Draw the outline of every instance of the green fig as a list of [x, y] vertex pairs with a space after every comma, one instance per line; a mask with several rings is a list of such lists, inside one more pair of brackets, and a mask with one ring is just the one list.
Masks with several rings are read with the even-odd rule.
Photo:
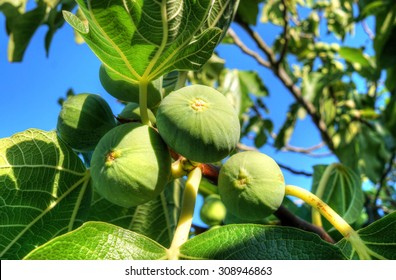
[[91, 162], [91, 172], [93, 185], [97, 192], [112, 203], [124, 207], [131, 207], [145, 203], [153, 199], [161, 193], [171, 177], [171, 159], [170, 154], [166, 145], [156, 130], [148, 126], [137, 123], [127, 123], [119, 126], [109, 131], [99, 142], [93, 154]]
[[226, 215], [226, 209], [219, 195], [215, 194], [213, 194], [206, 197], [202, 206], [200, 210], [200, 217], [202, 221], [206, 224], [210, 226], [220, 225], [223, 221]]
[[[137, 121], [141, 121], [140, 108], [138, 103], [128, 102], [130, 103], [127, 103], [121, 112], [118, 116], [120, 118], [124, 120]], [[148, 114], [150, 122], [154, 125], [156, 122], [156, 120], [154, 114], [148, 108]]]
[[235, 154], [229, 158], [225, 164], [221, 167], [218, 179], [218, 187], [221, 198], [227, 209], [235, 217], [249, 221], [255, 221], [260, 220], [270, 215], [279, 208], [283, 200], [285, 192], [285, 184], [283, 175], [277, 163], [270, 157], [262, 153], [250, 151]]
[[58, 117], [57, 126], [57, 130], [59, 137], [75, 150], [81, 152], [93, 151], [99, 141], [108, 131], [116, 126], [116, 122], [111, 109], [107, 102], [99, 95], [84, 93], [70, 96], [63, 102], [61, 111]]
[[[123, 101], [130, 102], [139, 103], [139, 83], [131, 83], [124, 79], [116, 73], [102, 65], [101, 66], [99, 72], [100, 81], [104, 89], [110, 94], [114, 97], [118, 99]], [[161, 87], [162, 89], [162, 79], [160, 78], [148, 84], [148, 88], [147, 105], [148, 108], [155, 108], [161, 102], [162, 98]]]
[[171, 93], [165, 97], [158, 108], [157, 115], [157, 127], [164, 140], [173, 150], [192, 161], [209, 163], [218, 161], [226, 157], [236, 146], [239, 140], [240, 134], [240, 126], [238, 116], [235, 110], [225, 96], [213, 88], [201, 85], [194, 85], [185, 87]]

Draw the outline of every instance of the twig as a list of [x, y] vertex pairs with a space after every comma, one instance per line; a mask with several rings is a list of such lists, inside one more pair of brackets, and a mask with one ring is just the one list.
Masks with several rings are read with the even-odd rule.
[[280, 51], [280, 55], [277, 61], [276, 62], [276, 67], [280, 67], [278, 66], [281, 64], [285, 57], [287, 53], [288, 46], [289, 40], [289, 31], [288, 33], [289, 26], [289, 22], [287, 14], [288, 14], [288, 8], [287, 10], [286, 0], [281, 0], [283, 7], [284, 7], [283, 12], [283, 18], [284, 22], [283, 31], [283, 36], [282, 36], [284, 40], [281, 52]]
[[363, 20], [362, 23], [361, 22], [364, 31], [368, 36], [371, 39], [369, 40], [374, 40], [375, 36], [371, 29], [370, 28], [365, 20]]
[[241, 40], [232, 28], [229, 28], [228, 30], [228, 34], [233, 40], [236, 46], [237, 45], [241, 50], [241, 51], [248, 55], [252, 57], [260, 64], [265, 67], [270, 68], [271, 66], [269, 62], [265, 60], [256, 52], [247, 47]]
[[379, 185], [373, 201], [372, 201], [374, 208], [378, 209], [378, 207], [376, 205], [376, 203], [380, 195], [380, 193], [385, 183], [386, 178], [388, 175], [392, 170], [393, 166], [396, 156], [396, 152], [393, 152], [390, 159], [388, 163], [388, 166], [383, 173], [379, 181]]
[[255, 42], [261, 51], [263, 51], [266, 55], [271, 66], [269, 67], [280, 80], [293, 96], [303, 107], [311, 117], [314, 123], [320, 132], [323, 139], [327, 144], [330, 150], [334, 151], [334, 144], [332, 138], [328, 132], [327, 127], [325, 123], [317, 112], [316, 107], [310, 102], [303, 97], [301, 90], [294, 82], [284, 69], [281, 64], [276, 65], [276, 59], [274, 54], [270, 47], [265, 43], [259, 34], [255, 31], [247, 24], [241, 21], [235, 21], [240, 24], [243, 29], [248, 33]]
[[[314, 174], [304, 171], [302, 171], [296, 170], [288, 166], [284, 165], [280, 163], [276, 163], [278, 164], [280, 168], [284, 169], [294, 174], [299, 175], [303, 175], [309, 177], [310, 177]], [[237, 149], [239, 150], [246, 151], [259, 151], [257, 148], [248, 146], [244, 144], [240, 143], [237, 145]]]

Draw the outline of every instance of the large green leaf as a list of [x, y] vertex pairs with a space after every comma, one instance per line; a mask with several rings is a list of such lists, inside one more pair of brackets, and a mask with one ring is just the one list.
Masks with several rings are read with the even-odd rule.
[[[361, 185], [361, 181], [358, 175], [352, 170], [346, 166], [337, 163], [329, 166], [325, 165], [318, 165], [314, 166], [313, 182], [311, 191], [317, 195], [341, 216], [349, 223], [354, 223], [360, 216], [362, 212], [364, 203], [364, 196]], [[332, 171], [329, 173], [327, 179], [323, 176], [327, 168]], [[319, 190], [318, 186], [322, 184], [323, 184]]]
[[154, 241], [144, 236], [128, 230], [109, 224], [101, 222], [87, 222], [79, 228], [71, 232], [58, 237], [39, 247], [28, 254], [24, 259], [33, 260], [124, 260], [157, 260], [166, 258], [166, 249]]
[[[369, 249], [373, 252], [372, 257], [379, 259], [383, 259], [396, 260], [396, 212], [393, 212], [366, 227], [358, 231], [360, 237]], [[342, 249], [343, 253], [351, 259], [357, 259], [358, 257], [355, 250], [354, 250], [349, 242], [343, 239], [335, 245]]]
[[296, 260], [321, 259], [345, 259], [340, 250], [335, 246], [322, 240], [318, 235], [293, 228], [276, 226], [268, 226], [249, 224], [234, 224], [212, 229], [191, 239], [181, 246], [180, 251], [180, 258], [187, 259], [256, 259], [287, 260], [292, 259]]
[[81, 34], [85, 41], [104, 64], [108, 68], [126, 80], [135, 84], [143, 80], [151, 81], [173, 70], [198, 70], [211, 56], [214, 49], [226, 31], [232, 19], [239, 0], [174, 0], [170, 1], [158, 0], [133, 1], [129, 0], [98, 0], [92, 1], [76, 0], [80, 7], [88, 23], [85, 23], [69, 12], [64, 12], [65, 19]]
[[0, 259], [20, 259], [33, 249], [58, 235], [65, 233], [80, 225], [85, 219], [90, 202], [91, 196], [89, 177], [84, 165], [77, 155], [57, 137], [56, 132], [46, 132], [34, 129], [16, 134], [9, 138], [0, 139], [0, 204], [1, 208], [0, 245]]

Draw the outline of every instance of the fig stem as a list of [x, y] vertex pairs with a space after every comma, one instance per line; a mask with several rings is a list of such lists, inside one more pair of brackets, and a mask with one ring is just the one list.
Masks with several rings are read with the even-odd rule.
[[[336, 164], [331, 164], [326, 167], [326, 168], [319, 182], [319, 184], [315, 194], [318, 198], [322, 199], [323, 195], [332, 173], [336, 166]], [[320, 212], [317, 209], [313, 208], [312, 211], [312, 223], [317, 226], [322, 227], [323, 227], [321, 216]]]
[[186, 71], [179, 71], [178, 79], [174, 90], [180, 89], [180, 88], [184, 87], [187, 79], [187, 76], [188, 72]]
[[184, 244], [188, 240], [192, 222], [196, 200], [198, 194], [198, 190], [202, 176], [202, 172], [200, 168], [196, 167], [188, 173], [184, 191], [183, 195], [182, 206], [179, 219], [172, 242], [170, 247], [168, 250], [168, 259], [174, 260], [178, 259], [180, 246]]
[[150, 126], [150, 122], [148, 114], [147, 105], [148, 96], [147, 98], [148, 92], [147, 94], [148, 85], [149, 81], [144, 79], [143, 79], [139, 81], [139, 100], [140, 112], [141, 120], [142, 124]]
[[309, 205], [320, 212], [320, 214], [324, 216], [344, 237], [348, 241], [351, 243], [352, 247], [356, 252], [360, 259], [369, 260], [375, 253], [370, 250], [363, 241], [355, 230], [339, 215], [328, 205], [324, 202], [318, 197], [309, 191], [297, 186], [290, 185], [286, 185], [285, 195], [289, 195], [294, 196], [301, 199]]

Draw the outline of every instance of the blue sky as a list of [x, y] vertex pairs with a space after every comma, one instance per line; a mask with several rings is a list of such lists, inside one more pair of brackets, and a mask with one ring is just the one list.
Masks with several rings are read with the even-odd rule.
[[[56, 33], [51, 46], [49, 57], [47, 59], [44, 48], [44, 38], [47, 27], [41, 27], [34, 36], [26, 52], [22, 63], [8, 63], [7, 58], [7, 46], [8, 38], [5, 31], [4, 16], [0, 13], [0, 138], [8, 137], [15, 133], [31, 128], [37, 128], [45, 130], [55, 129], [60, 107], [57, 103], [58, 98], [64, 97], [68, 89], [72, 88], [76, 93], [86, 92], [99, 94], [108, 101], [115, 114], [122, 110], [122, 106], [111, 96], [105, 92], [100, 83], [98, 74], [100, 62], [90, 50], [87, 45], [77, 45], [74, 41], [74, 36], [72, 28], [66, 24], [63, 28]], [[288, 107], [294, 100], [287, 91], [268, 70], [261, 68], [258, 71], [270, 91], [270, 97], [266, 99], [266, 103], [270, 110], [269, 117], [274, 121], [275, 131], [279, 129], [285, 118]], [[275, 158], [278, 162], [295, 168], [299, 170], [312, 171], [312, 165], [330, 163], [335, 161], [335, 157], [317, 158], [311, 158], [297, 154], [277, 152], [269, 146], [265, 146], [262, 151]], [[298, 122], [295, 133], [290, 144], [301, 147], [309, 147], [320, 142], [319, 132], [313, 127], [311, 120], [307, 118]], [[246, 57], [239, 56], [240, 51], [232, 46], [223, 46], [218, 49], [219, 55], [226, 59], [228, 67], [250, 70], [258, 69], [256, 62]], [[312, 180], [303, 176], [296, 176], [286, 171], [284, 173], [287, 183], [309, 188]], [[348, 45], [360, 46], [368, 39], [358, 25], [355, 37], [347, 40]], [[271, 39], [278, 30], [264, 25], [265, 35], [264, 39]], [[238, 33], [239, 29], [235, 27]]]

